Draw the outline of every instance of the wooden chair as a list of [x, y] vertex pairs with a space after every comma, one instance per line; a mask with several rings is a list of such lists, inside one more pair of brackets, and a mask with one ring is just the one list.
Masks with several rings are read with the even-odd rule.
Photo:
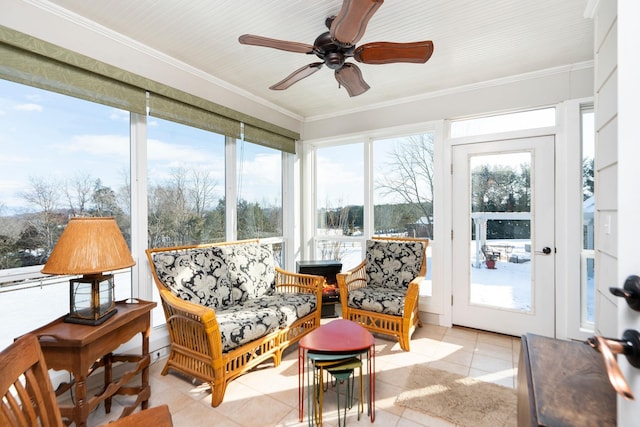
[[[34, 426], [51, 427], [61, 427], [65, 425], [62, 419], [43, 354], [38, 341], [35, 335], [26, 335], [16, 341], [0, 353], [0, 426], [30, 427]], [[158, 427], [172, 427], [171, 415], [166, 405], [156, 407], [141, 411], [113, 422], [108, 426], [117, 427], [151, 426]]]
[[[353, 269], [337, 275], [343, 318], [356, 322], [372, 332], [394, 336], [404, 351], [410, 351], [410, 338], [417, 326], [421, 326], [418, 309], [419, 283], [424, 280], [426, 273], [426, 251], [429, 239], [386, 237], [376, 237], [367, 242], [366, 259]], [[393, 252], [403, 245], [410, 255], [395, 259]]]

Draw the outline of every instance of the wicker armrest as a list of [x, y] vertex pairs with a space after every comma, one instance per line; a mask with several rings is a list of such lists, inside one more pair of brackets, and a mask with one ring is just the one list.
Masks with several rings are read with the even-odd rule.
[[345, 287], [345, 291], [367, 286], [366, 279], [366, 260], [363, 260], [360, 264], [352, 269], [345, 272], [339, 273], [336, 276], [338, 285], [342, 293], [342, 289], [341, 285]]
[[172, 342], [189, 348], [193, 344], [190, 340], [200, 343], [208, 343], [204, 348], [200, 345], [194, 346], [201, 352], [209, 357], [221, 358], [222, 354], [222, 340], [214, 309], [186, 301], [174, 295], [169, 291], [165, 289], [161, 289], [160, 294], [167, 323]]
[[336, 276], [339, 292], [341, 306], [345, 309], [348, 305], [348, 295], [351, 290], [367, 286], [366, 277], [366, 260], [363, 260], [360, 264], [352, 269], [345, 272], [339, 273]]
[[276, 267], [276, 287], [279, 292], [295, 292], [316, 293], [321, 299], [322, 291], [322, 287], [324, 280], [323, 276], [295, 273], [284, 270], [279, 267]]
[[408, 318], [413, 311], [415, 311], [418, 305], [419, 297], [419, 285], [425, 278], [425, 276], [418, 276], [411, 281], [408, 286], [407, 292], [405, 297], [404, 312], [403, 318]]

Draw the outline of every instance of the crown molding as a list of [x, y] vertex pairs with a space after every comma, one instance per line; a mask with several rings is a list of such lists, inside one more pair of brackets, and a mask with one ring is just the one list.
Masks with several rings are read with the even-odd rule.
[[168, 65], [214, 85], [234, 93], [237, 95], [301, 122], [303, 121], [303, 117], [268, 101], [249, 92], [216, 77], [198, 68], [189, 65], [120, 33], [114, 31], [106, 27], [50, 2], [46, 0], [22, 0], [26, 3], [69, 22], [113, 41], [114, 42], [139, 52], [144, 55], [151, 57]]
[[387, 102], [376, 103], [363, 108], [348, 110], [342, 110], [338, 113], [321, 115], [305, 118], [305, 123], [333, 118], [350, 114], [390, 107], [402, 105], [413, 102], [425, 100], [498, 86], [523, 81], [575, 71], [594, 67], [594, 61], [591, 60], [582, 62], [555, 67], [491, 80], [435, 91]]

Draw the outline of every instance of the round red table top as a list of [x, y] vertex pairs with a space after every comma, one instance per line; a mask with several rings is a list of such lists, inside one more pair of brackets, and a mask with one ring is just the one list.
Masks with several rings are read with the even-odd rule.
[[364, 328], [354, 322], [344, 319], [336, 319], [316, 329], [303, 337], [299, 342], [299, 346], [310, 351], [323, 352], [345, 352], [365, 350], [374, 345], [374, 339], [372, 334]]

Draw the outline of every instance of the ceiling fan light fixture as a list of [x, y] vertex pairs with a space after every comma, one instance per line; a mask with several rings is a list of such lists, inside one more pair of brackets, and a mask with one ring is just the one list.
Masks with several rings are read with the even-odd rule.
[[343, 54], [339, 52], [331, 52], [326, 54], [324, 58], [326, 64], [328, 68], [335, 70], [342, 68], [345, 62], [345, 58]]
[[355, 64], [346, 62], [349, 57], [359, 63], [370, 64], [385, 64], [402, 62], [417, 63], [425, 63], [433, 54], [433, 43], [429, 41], [409, 43], [375, 42], [356, 47], [357, 43], [363, 35], [369, 20], [385, 0], [344, 0], [339, 15], [326, 17], [325, 24], [329, 30], [319, 35], [315, 40], [313, 45], [270, 38], [248, 34], [240, 36], [239, 43], [244, 44], [268, 47], [281, 50], [316, 55], [322, 62], [313, 63], [298, 69], [281, 81], [269, 88], [273, 90], [282, 90], [318, 71], [325, 64], [334, 71], [334, 75], [340, 86], [345, 88], [351, 97], [361, 95], [370, 88], [363, 78], [360, 70]]

